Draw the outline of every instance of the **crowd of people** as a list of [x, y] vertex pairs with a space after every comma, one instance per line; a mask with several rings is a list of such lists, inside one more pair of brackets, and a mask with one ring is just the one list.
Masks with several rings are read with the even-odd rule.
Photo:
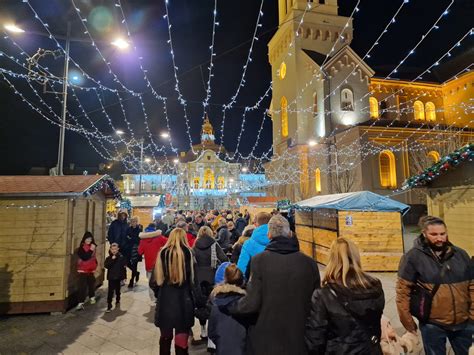
[[[357, 246], [348, 238], [338, 237], [330, 247], [329, 260], [321, 278], [316, 262], [299, 251], [299, 244], [290, 218], [279, 213], [259, 212], [251, 221], [250, 214], [227, 211], [169, 211], [161, 218], [157, 218], [143, 231], [135, 217], [128, 224], [126, 212], [120, 212], [117, 219], [110, 224], [108, 235], [110, 250], [104, 266], [108, 271], [107, 312], [112, 311], [113, 295], [120, 303], [120, 288], [126, 278], [125, 266], [130, 269], [131, 278], [128, 287], [133, 288], [139, 277], [137, 265], [143, 255], [150, 288], [150, 303], [155, 309], [155, 324], [160, 330], [160, 354], [170, 354], [173, 339], [175, 354], [187, 354], [189, 345], [206, 344], [210, 353], [231, 354], [419, 354], [422, 344], [427, 355], [445, 354], [447, 339], [456, 355], [467, 355], [472, 342], [474, 315], [474, 262], [467, 253], [449, 242], [447, 227], [443, 220], [430, 216], [420, 219], [421, 233], [412, 248], [401, 259], [396, 288], [396, 303], [401, 322], [408, 332], [399, 337], [384, 314], [385, 299], [381, 281], [363, 270]], [[87, 291], [91, 304], [95, 303], [93, 273], [98, 266], [95, 256], [96, 246], [93, 236], [89, 232], [84, 235], [78, 250], [78, 268], [80, 291], [78, 309], [83, 309]], [[200, 334], [191, 333], [196, 319], [200, 322]]]

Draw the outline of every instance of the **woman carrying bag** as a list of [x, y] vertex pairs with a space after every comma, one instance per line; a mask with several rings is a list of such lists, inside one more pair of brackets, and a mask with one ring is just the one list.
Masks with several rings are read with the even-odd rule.
[[361, 267], [359, 251], [351, 240], [341, 237], [333, 241], [330, 252], [329, 260], [322, 283], [322, 288], [314, 290], [311, 302], [311, 312], [306, 324], [305, 339], [310, 354], [351, 354], [378, 355], [382, 354], [380, 343], [381, 331], [381, 318], [385, 302], [384, 295], [380, 281], [364, 272]]

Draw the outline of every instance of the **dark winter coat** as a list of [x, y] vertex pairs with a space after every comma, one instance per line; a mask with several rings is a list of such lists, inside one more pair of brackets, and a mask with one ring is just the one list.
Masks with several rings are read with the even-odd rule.
[[241, 236], [243, 232], [243, 231], [248, 224], [246, 220], [244, 218], [240, 217], [236, 219], [235, 224], [235, 228], [237, 231], [239, 236]]
[[298, 355], [307, 353], [304, 337], [306, 319], [309, 314], [311, 297], [314, 290], [320, 286], [319, 272], [315, 261], [299, 252], [294, 238], [280, 237], [274, 237], [263, 252], [253, 257], [251, 261], [251, 272], [246, 295], [234, 306], [228, 309], [231, 314], [249, 315], [258, 314], [256, 324], [249, 329], [249, 340], [247, 344], [247, 353], [262, 355], [269, 354], [273, 355], [284, 354]]
[[417, 283], [421, 283], [425, 288], [432, 290], [435, 284], [440, 284], [439, 288], [433, 298], [429, 321], [427, 322], [450, 328], [454, 330], [463, 328], [470, 321], [474, 321], [474, 288], [473, 284], [474, 274], [474, 261], [464, 250], [449, 243], [446, 252], [439, 257], [435, 255], [425, 240], [425, 236], [421, 235], [414, 241], [414, 247], [403, 256], [400, 262], [396, 292], [397, 296], [396, 301], [401, 322], [408, 331], [414, 331], [417, 327], [411, 315], [409, 305], [413, 286]]
[[211, 268], [211, 246], [216, 243], [216, 255], [220, 263], [228, 261], [227, 257], [220, 246], [216, 242], [212, 237], [204, 236], [197, 239], [193, 249], [195, 257], [196, 263], [196, 274], [199, 284], [207, 283], [209, 285], [214, 286], [214, 277], [216, 269]]
[[238, 242], [234, 244], [232, 251], [232, 254], [230, 260], [232, 263], [236, 263], [236, 265], [238, 261], [242, 250], [243, 245], [250, 237], [241, 236], [238, 240]]
[[235, 229], [229, 230], [230, 234], [230, 243], [232, 247], [237, 241], [240, 236], [240, 235], [236, 229], [237, 228], [233, 228]]
[[108, 231], [107, 238], [110, 244], [114, 243], [118, 244], [120, 248], [123, 248], [127, 241], [127, 234], [129, 226], [126, 220], [120, 221], [122, 220], [116, 219], [110, 225]]
[[240, 319], [234, 317], [221, 311], [218, 307], [227, 307], [237, 301], [246, 294], [244, 290], [234, 285], [228, 284], [223, 284], [215, 287], [211, 294], [211, 303], [212, 307], [208, 327], [208, 336], [215, 343], [218, 355], [244, 355], [246, 352], [246, 341], [247, 331], [245, 323]]
[[368, 289], [350, 289], [334, 284], [316, 290], [312, 296], [311, 305], [311, 314], [307, 321], [305, 338], [310, 354], [335, 354], [339, 355], [354, 354], [381, 355], [380, 341], [381, 329], [381, 318], [385, 303], [383, 290], [380, 281], [375, 279], [372, 287]]
[[227, 227], [228, 226], [222, 226], [217, 229], [217, 231], [216, 240], [224, 252], [226, 252], [231, 249], [232, 244], [230, 238], [231, 238], [231, 234]]
[[109, 253], [109, 256], [105, 259], [104, 263], [104, 267], [108, 270], [107, 273], [107, 280], [122, 280], [125, 272], [125, 267], [127, 263], [127, 259], [120, 252], [116, 254], [116, 258], [114, 260], [112, 254]]
[[140, 243], [139, 233], [143, 231], [143, 227], [141, 225], [137, 225], [135, 228], [130, 226], [128, 227], [126, 241], [125, 246], [122, 247], [120, 251], [126, 258], [129, 265], [136, 265], [140, 260], [141, 262], [141, 257], [138, 252], [138, 247]]
[[183, 247], [183, 251], [185, 255], [186, 275], [186, 279], [182, 285], [174, 284], [169, 284], [169, 273], [167, 266], [166, 259], [168, 252], [167, 248], [162, 249], [159, 255], [164, 269], [164, 284], [159, 287], [157, 303], [155, 314], [155, 326], [165, 329], [176, 329], [177, 332], [188, 332], [194, 324], [194, 311], [195, 305], [199, 306], [200, 297], [196, 294], [196, 300], [194, 300], [195, 282], [193, 278], [194, 259], [190, 249]]
[[156, 230], [161, 230], [163, 234], [164, 233], [166, 232], [168, 228], [167, 224], [166, 224], [162, 221], [158, 221], [160, 222], [155, 222], [156, 228]]

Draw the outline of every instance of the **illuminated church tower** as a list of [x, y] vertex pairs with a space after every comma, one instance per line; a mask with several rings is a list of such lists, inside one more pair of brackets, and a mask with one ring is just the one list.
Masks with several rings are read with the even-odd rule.
[[202, 126], [201, 135], [201, 143], [204, 145], [213, 145], [215, 139], [213, 127], [209, 120], [208, 115], [206, 114], [204, 122]]

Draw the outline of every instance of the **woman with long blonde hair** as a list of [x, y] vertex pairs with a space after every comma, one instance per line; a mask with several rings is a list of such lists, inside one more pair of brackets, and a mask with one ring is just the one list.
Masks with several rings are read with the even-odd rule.
[[305, 336], [307, 345], [310, 353], [321, 354], [382, 354], [380, 344], [381, 328], [380, 323], [385, 302], [384, 295], [380, 281], [363, 271], [359, 252], [355, 244], [349, 239], [340, 236], [331, 244], [329, 259], [322, 282], [322, 288], [314, 291], [312, 298], [311, 313], [307, 320]]
[[187, 243], [186, 236], [186, 231], [180, 228], [175, 228], [170, 234], [167, 242], [160, 252], [155, 267], [156, 282], [159, 288], [157, 304], [155, 316], [155, 325], [160, 328], [160, 354], [170, 354], [170, 349], [173, 338], [173, 330], [175, 333], [175, 352], [177, 355], [184, 354], [188, 354], [188, 338], [189, 332], [194, 324], [194, 313], [195, 303], [193, 297], [193, 290], [195, 286], [194, 275], [194, 259], [193, 254]]

